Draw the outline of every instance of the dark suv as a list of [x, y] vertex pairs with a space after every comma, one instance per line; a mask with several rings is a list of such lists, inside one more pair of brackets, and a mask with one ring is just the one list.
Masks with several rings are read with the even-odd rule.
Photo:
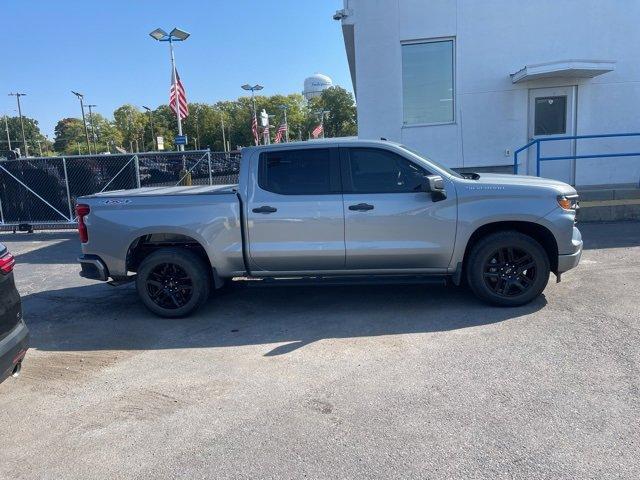
[[21, 300], [15, 285], [13, 276], [14, 258], [4, 245], [0, 243], [0, 383], [11, 375], [17, 375], [20, 370], [22, 361], [28, 348], [29, 332], [22, 318]]

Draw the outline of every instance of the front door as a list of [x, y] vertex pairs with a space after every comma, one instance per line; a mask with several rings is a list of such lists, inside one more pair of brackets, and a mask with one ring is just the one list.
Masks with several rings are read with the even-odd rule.
[[[540, 139], [569, 136], [575, 135], [576, 119], [576, 86], [529, 89], [529, 139]], [[575, 184], [575, 160], [544, 161], [540, 163], [540, 176], [560, 180], [571, 184]], [[570, 156], [575, 155], [575, 140], [560, 140], [540, 143], [540, 157], [547, 157]], [[533, 147], [529, 152], [528, 159], [528, 174], [536, 176], [536, 151]]]
[[338, 148], [307, 148], [303, 149], [285, 149], [275, 152], [262, 152], [258, 160], [257, 178], [251, 178], [247, 204], [249, 248], [249, 254], [253, 270], [276, 272], [338, 270], [344, 268], [345, 262], [344, 229], [344, 219], [340, 179]]
[[428, 269], [445, 270], [449, 265], [455, 240], [457, 207], [455, 189], [446, 181], [448, 198], [444, 199], [434, 199], [431, 194], [420, 190], [426, 174], [430, 174], [423, 167], [394, 152], [378, 148], [344, 148], [341, 153], [344, 193], [346, 269], [389, 270]]

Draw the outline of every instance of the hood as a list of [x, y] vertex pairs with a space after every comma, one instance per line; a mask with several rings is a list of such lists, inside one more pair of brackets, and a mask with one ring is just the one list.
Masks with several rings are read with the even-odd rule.
[[534, 187], [538, 187], [550, 189], [557, 191], [560, 195], [574, 195], [577, 193], [574, 187], [562, 181], [551, 179], [532, 176], [527, 176], [507, 174], [480, 173], [478, 179], [473, 182], [482, 185], [498, 185], [511, 186]]

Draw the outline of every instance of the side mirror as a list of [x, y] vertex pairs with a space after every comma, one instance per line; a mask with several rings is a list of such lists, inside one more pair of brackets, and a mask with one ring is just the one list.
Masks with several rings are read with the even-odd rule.
[[423, 186], [424, 191], [432, 194], [432, 197], [434, 201], [442, 200], [446, 198], [446, 192], [444, 186], [444, 182], [441, 176], [437, 175], [430, 175], [425, 177], [425, 182]]

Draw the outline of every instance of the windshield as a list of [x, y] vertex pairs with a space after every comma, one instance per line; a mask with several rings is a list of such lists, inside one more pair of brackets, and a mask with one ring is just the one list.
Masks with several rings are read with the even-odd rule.
[[465, 178], [461, 174], [435, 161], [412, 149], [404, 145], [400, 145], [400, 147], [409, 152], [432, 164], [451, 175], [457, 178]]

